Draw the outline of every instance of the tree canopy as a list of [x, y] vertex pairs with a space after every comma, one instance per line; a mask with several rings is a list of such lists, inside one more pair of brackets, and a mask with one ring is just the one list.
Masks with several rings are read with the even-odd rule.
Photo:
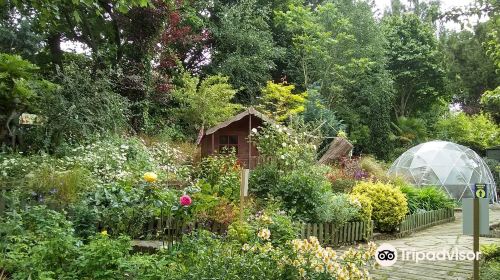
[[[492, 126], [480, 126], [487, 130], [497, 126], [499, 119], [500, 47], [498, 1], [475, 1], [471, 7], [442, 12], [438, 1], [393, 1], [381, 18], [376, 14], [370, 1], [336, 0], [305, 1], [221, 0], [210, 1], [194, 0], [60, 0], [56, 1], [8, 0], [2, 2], [0, 11], [1, 109], [7, 112], [16, 106], [13, 101], [25, 104], [25, 112], [52, 114], [47, 108], [77, 108], [80, 120], [73, 122], [76, 128], [84, 113], [115, 115], [123, 110], [125, 121], [107, 127], [108, 118], [96, 118], [83, 130], [85, 135], [121, 132], [183, 135], [183, 139], [194, 141], [198, 129], [222, 121], [246, 106], [256, 106], [288, 125], [292, 115], [309, 123], [319, 123], [324, 137], [333, 137], [341, 130], [354, 145], [356, 154], [372, 154], [381, 159], [392, 159], [402, 149], [420, 142], [453, 134], [450, 130], [460, 130], [458, 125], [444, 125], [451, 107], [473, 120], [482, 115], [492, 119]], [[47, 129], [41, 129], [33, 139], [50, 138], [47, 142], [73, 142], [58, 138], [72, 138], [64, 133], [48, 138]], [[445, 22], [462, 22], [463, 30], [447, 29]], [[484, 18], [481, 22], [472, 22], [472, 15]], [[92, 106], [91, 99], [100, 100], [101, 106]], [[492, 143], [482, 141], [481, 150]], [[69, 93], [78, 90], [74, 97]]]

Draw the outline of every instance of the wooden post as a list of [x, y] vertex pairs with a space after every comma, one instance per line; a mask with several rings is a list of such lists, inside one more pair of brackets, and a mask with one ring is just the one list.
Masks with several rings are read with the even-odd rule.
[[215, 145], [214, 136], [215, 132], [211, 134], [212, 150], [212, 154], [215, 154]]
[[246, 196], [248, 196], [248, 183], [249, 173], [249, 169], [242, 169], [241, 174], [240, 194], [240, 221], [243, 221], [244, 215], [244, 201]]
[[249, 125], [248, 142], [248, 149], [249, 147], [248, 156], [248, 164], [247, 168], [250, 169], [251, 167], [251, 148], [252, 150], [251, 139], [252, 121], [252, 115], [250, 111], [250, 109], [248, 109], [249, 113]]
[[479, 252], [479, 230], [480, 225], [479, 221], [480, 217], [479, 212], [479, 198], [475, 195], [474, 194], [473, 203], [473, 250], [475, 257], [473, 263], [473, 279], [475, 280], [479, 280], [479, 260], [477, 257], [477, 252]]

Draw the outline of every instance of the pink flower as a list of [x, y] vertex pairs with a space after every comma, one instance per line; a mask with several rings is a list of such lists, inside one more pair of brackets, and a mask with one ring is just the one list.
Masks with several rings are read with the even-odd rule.
[[192, 200], [189, 195], [182, 195], [180, 198], [180, 204], [183, 206], [187, 206], [191, 205], [192, 201]]

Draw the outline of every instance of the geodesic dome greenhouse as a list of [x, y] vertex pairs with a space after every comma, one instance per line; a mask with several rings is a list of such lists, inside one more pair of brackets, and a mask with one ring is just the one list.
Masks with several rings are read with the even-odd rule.
[[450, 197], [460, 201], [463, 198], [469, 198], [473, 197], [473, 189], [475, 183], [484, 183], [488, 184], [488, 196], [491, 202], [497, 202], [496, 187], [493, 177], [488, 167], [482, 158], [475, 152], [469, 148], [451, 142], [441, 141], [431, 141], [416, 146], [403, 153], [392, 165], [388, 172], [391, 175], [398, 175], [402, 176], [415, 186], [436, 186], [442, 188]]

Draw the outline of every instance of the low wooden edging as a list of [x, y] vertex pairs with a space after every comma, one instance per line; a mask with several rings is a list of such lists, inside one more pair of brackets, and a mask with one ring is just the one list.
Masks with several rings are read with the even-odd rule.
[[399, 224], [398, 228], [398, 232], [396, 233], [396, 237], [401, 237], [406, 236], [414, 232], [436, 225], [453, 221], [455, 220], [454, 212], [454, 208], [445, 208], [436, 210], [428, 211], [422, 213], [418, 213], [407, 215], [403, 221]]
[[304, 223], [301, 228], [300, 234], [300, 238], [304, 239], [313, 236], [317, 237], [319, 242], [324, 245], [336, 246], [371, 240], [373, 233], [373, 221], [365, 222], [367, 221], [361, 221], [357, 222], [349, 222], [341, 226], [330, 223], [322, 223], [318, 224], [314, 223]]

